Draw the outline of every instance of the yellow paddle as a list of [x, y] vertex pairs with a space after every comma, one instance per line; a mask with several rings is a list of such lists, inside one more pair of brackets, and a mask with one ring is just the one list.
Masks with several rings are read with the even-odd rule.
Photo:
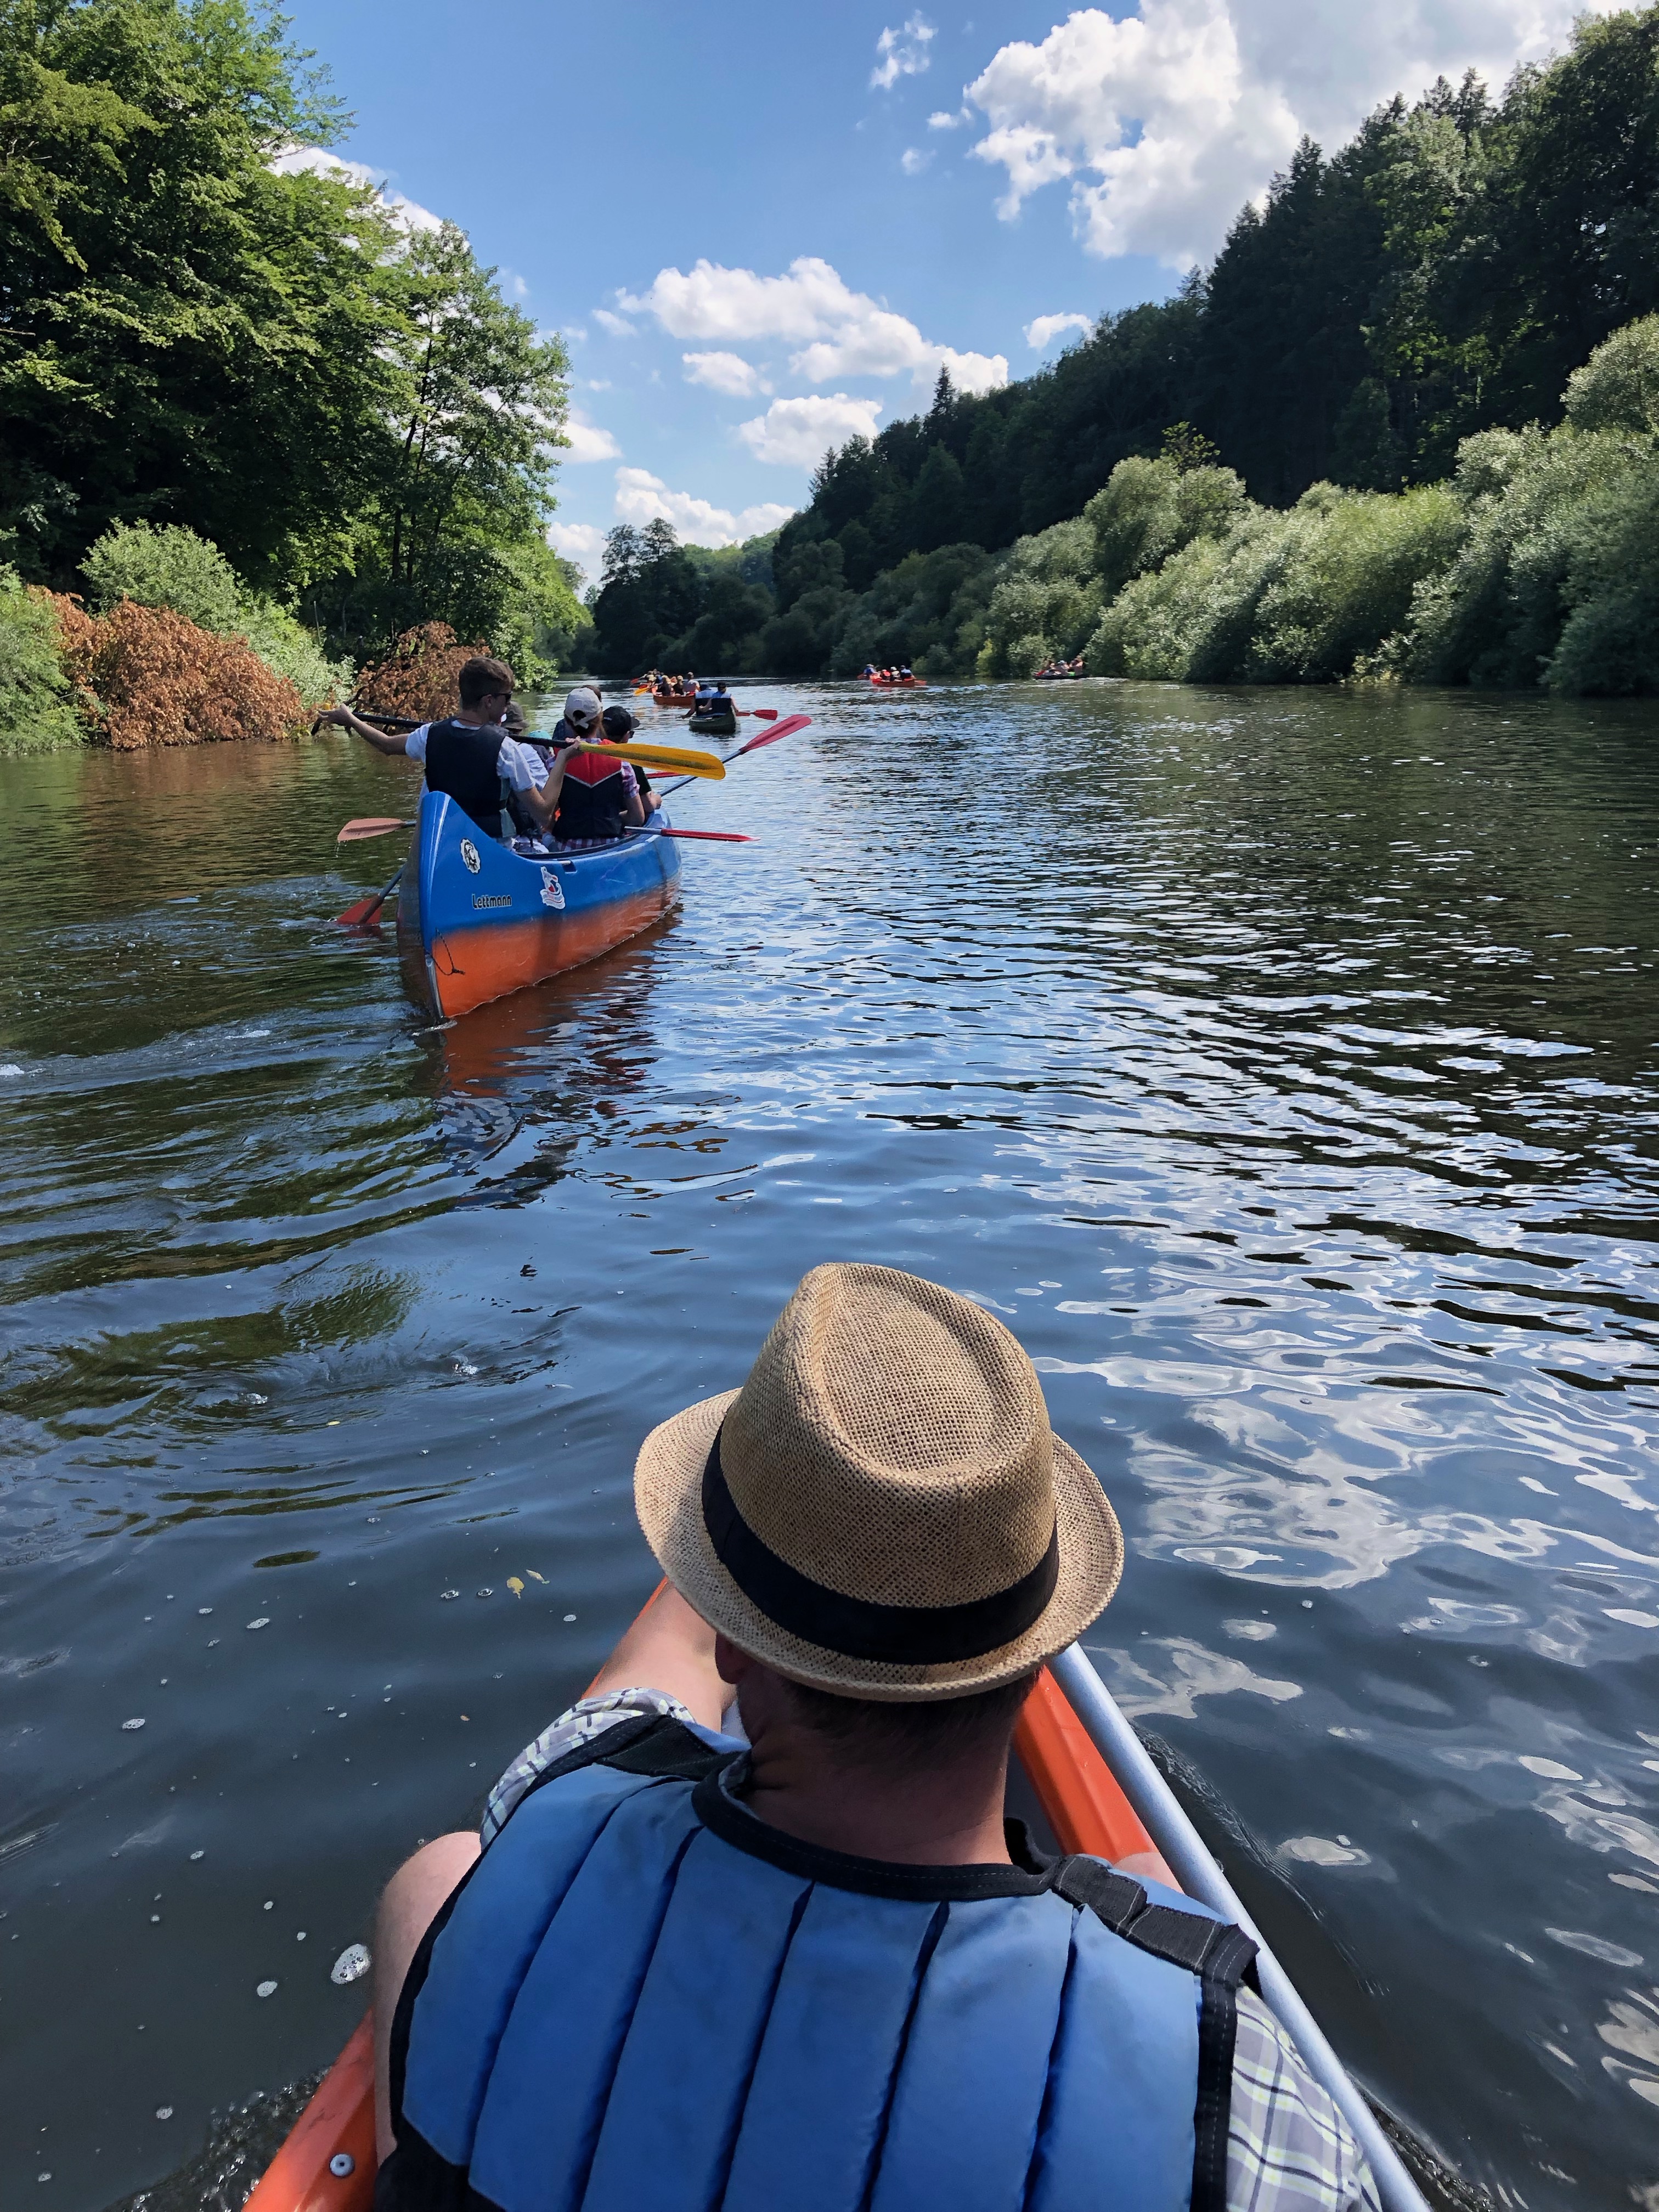
[[675, 771], [699, 779], [724, 780], [726, 765], [720, 757], [704, 751], [655, 745], [630, 738], [625, 744], [599, 744], [579, 742], [574, 750], [586, 753], [597, 753], [617, 761], [637, 760], [648, 768]]

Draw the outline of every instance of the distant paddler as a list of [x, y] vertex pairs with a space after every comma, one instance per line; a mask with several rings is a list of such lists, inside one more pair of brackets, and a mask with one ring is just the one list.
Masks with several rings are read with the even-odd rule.
[[509, 842], [524, 825], [551, 830], [559, 799], [560, 771], [504, 726], [516, 684], [511, 667], [497, 659], [479, 657], [466, 661], [459, 673], [459, 712], [403, 734], [386, 734], [343, 707], [319, 715], [319, 722], [353, 730], [380, 754], [411, 758], [422, 765], [428, 789], [450, 796], [487, 836]]

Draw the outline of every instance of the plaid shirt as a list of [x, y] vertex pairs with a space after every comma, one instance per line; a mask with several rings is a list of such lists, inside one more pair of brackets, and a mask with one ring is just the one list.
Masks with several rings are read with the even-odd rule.
[[[1368, 2164], [1341, 2115], [1326, 2092], [1315, 2082], [1289, 2039], [1263, 2002], [1249, 1990], [1238, 1991], [1227, 2162], [1226, 2212], [1379, 2212], [1379, 2198]], [[580, 1701], [546, 1729], [512, 1763], [489, 1795], [480, 1830], [486, 1850], [535, 1778], [565, 1754], [623, 1720], [641, 1713], [670, 1717], [708, 1738], [681, 1702], [649, 1688], [627, 1688]]]

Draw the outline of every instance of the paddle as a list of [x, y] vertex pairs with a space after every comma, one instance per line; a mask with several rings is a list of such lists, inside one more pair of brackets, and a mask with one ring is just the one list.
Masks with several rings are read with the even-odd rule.
[[748, 842], [756, 841], [743, 833], [727, 833], [664, 827], [654, 830], [644, 828], [636, 834], [713, 842]]
[[624, 745], [599, 744], [579, 741], [574, 750], [600, 754], [612, 759], [636, 758], [648, 767], [684, 770], [687, 779], [723, 780], [726, 768], [720, 757], [702, 751], [656, 745], [630, 738]]
[[[726, 757], [728, 763], [739, 759], [745, 754], [776, 742], [810, 725], [811, 718], [805, 714], [794, 714], [778, 721], [769, 729], [758, 733]], [[684, 781], [690, 778], [663, 787], [660, 796], [684, 787]]]
[[349, 927], [365, 927], [374, 923], [380, 910], [399, 881], [404, 869], [401, 864], [393, 877], [379, 894], [354, 904], [335, 918], [337, 925]]
[[392, 817], [358, 817], [348, 822], [337, 835], [337, 843], [367, 841], [400, 830], [416, 826], [412, 819]]

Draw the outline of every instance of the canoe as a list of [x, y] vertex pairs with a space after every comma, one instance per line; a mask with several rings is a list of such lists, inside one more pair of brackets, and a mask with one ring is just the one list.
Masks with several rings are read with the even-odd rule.
[[690, 716], [687, 726], [693, 734], [730, 737], [737, 735], [737, 718], [735, 713], [729, 714], [693, 714]]
[[912, 677], [902, 678], [890, 678], [879, 677], [872, 677], [868, 679], [873, 688], [926, 688], [927, 680]]
[[594, 959], [650, 926], [669, 909], [678, 895], [679, 855], [674, 842], [644, 830], [601, 848], [559, 857], [526, 858], [483, 832], [447, 794], [425, 792], [400, 891], [397, 932], [405, 982], [416, 1001], [444, 1020]]
[[[1428, 2206], [1365, 2101], [1080, 1648], [1075, 1644], [1043, 1669], [1018, 1723], [1014, 1741], [1017, 1762], [1061, 1850], [1107, 1858], [1127, 1874], [1167, 1880], [1217, 1910], [1257, 1942], [1260, 1990], [1315, 2075], [1341, 2107], [1371, 2163], [1385, 2212], [1429, 2212]], [[243, 2212], [372, 2212], [374, 2172], [373, 2015], [362, 2021], [246, 2203]]]

